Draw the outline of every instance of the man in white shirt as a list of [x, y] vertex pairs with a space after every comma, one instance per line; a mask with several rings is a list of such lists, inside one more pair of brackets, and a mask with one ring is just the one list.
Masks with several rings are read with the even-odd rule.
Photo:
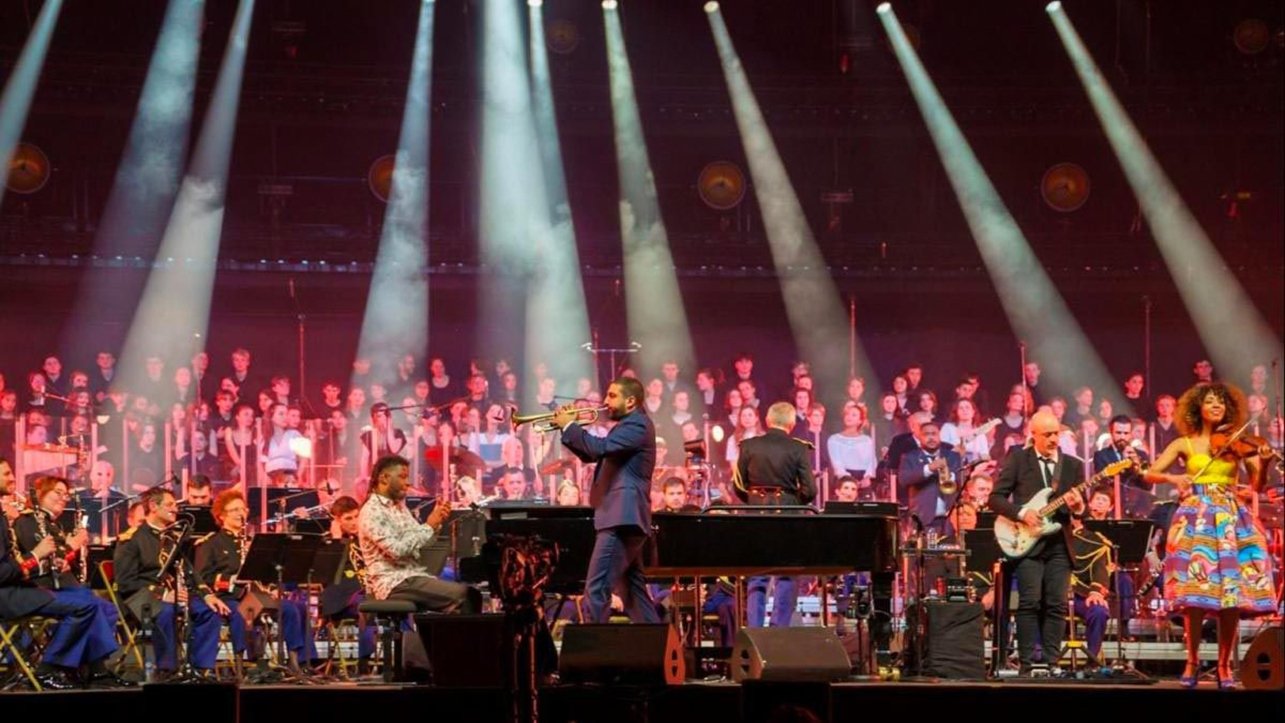
[[370, 495], [359, 513], [358, 530], [362, 558], [366, 565], [366, 592], [378, 600], [409, 600], [422, 609], [443, 612], [480, 612], [481, 593], [467, 585], [439, 580], [421, 563], [421, 556], [446, 524], [451, 510], [449, 502], [441, 499], [430, 513], [426, 522], [422, 525], [404, 503], [406, 492], [410, 485], [408, 462], [403, 458], [391, 454], [379, 459], [374, 466]]

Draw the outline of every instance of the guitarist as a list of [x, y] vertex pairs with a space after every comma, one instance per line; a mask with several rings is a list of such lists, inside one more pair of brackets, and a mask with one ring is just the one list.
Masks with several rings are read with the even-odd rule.
[[[1006, 566], [1007, 573], [1016, 576], [1020, 600], [1016, 616], [1021, 675], [1030, 674], [1037, 639], [1042, 643], [1043, 661], [1050, 665], [1056, 662], [1061, 650], [1068, 609], [1067, 595], [1071, 574], [1071, 561], [1068, 542], [1070, 517], [1083, 515], [1085, 508], [1083, 498], [1077, 494], [1068, 497], [1066, 505], [1053, 518], [1063, 524], [1062, 532], [1048, 536], [1038, 542], [1026, 556]], [[1004, 517], [1038, 528], [1043, 522], [1033, 509], [1019, 517], [1019, 509], [1042, 489], [1068, 490], [1084, 478], [1083, 461], [1060, 452], [1058, 443], [1060, 424], [1051, 411], [1043, 410], [1032, 416], [1030, 423], [1032, 445], [1013, 451], [1006, 459], [990, 499], [990, 507]]]

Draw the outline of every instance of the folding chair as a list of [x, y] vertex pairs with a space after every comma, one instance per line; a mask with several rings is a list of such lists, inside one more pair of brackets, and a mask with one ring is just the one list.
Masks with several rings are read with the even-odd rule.
[[[0, 621], [0, 660], [7, 654], [11, 656], [18, 669], [27, 680], [35, 691], [41, 691], [42, 687], [35, 677], [34, 670], [38, 665], [44, 647], [43, 636], [48, 627], [56, 621], [54, 619], [40, 616], [28, 616]], [[31, 637], [24, 646], [24, 633]]]
[[144, 654], [138, 642], [138, 634], [129, 623], [129, 614], [120, 598], [114, 577], [114, 562], [110, 560], [99, 561], [99, 571], [102, 579], [106, 586], [108, 598], [116, 609], [118, 614], [118, 634], [121, 638], [121, 652], [115, 672], [120, 673], [120, 669], [125, 666], [131, 655], [136, 662], [141, 674], [145, 669]]

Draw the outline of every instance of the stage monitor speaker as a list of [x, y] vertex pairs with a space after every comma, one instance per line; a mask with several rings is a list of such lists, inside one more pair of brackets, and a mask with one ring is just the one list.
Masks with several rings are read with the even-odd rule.
[[851, 671], [850, 660], [837, 634], [829, 628], [813, 627], [795, 627], [791, 628], [741, 628], [738, 632], [731, 659], [732, 679], [736, 682], [747, 680], [798, 682], [830, 682], [848, 678]]
[[564, 628], [558, 671], [563, 682], [594, 682], [608, 684], [641, 685], [679, 685], [686, 678], [686, 664], [678, 634], [673, 626], [665, 624], [572, 624]]
[[1285, 633], [1280, 625], [1264, 628], [1257, 634], [1246, 653], [1241, 663], [1240, 678], [1245, 690], [1285, 690]]
[[929, 602], [924, 603], [922, 609], [926, 616], [923, 673], [929, 676], [954, 679], [985, 679], [984, 650], [984, 612], [981, 603], [949, 602]]
[[505, 616], [493, 614], [444, 615], [434, 614], [415, 615], [416, 627], [433, 674], [433, 684], [442, 687], [485, 687], [508, 688], [512, 683], [509, 668], [512, 659], [513, 645], [507, 631]]

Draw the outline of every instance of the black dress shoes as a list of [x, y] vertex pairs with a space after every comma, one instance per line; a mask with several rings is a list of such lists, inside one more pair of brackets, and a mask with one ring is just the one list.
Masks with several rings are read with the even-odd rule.
[[70, 677], [65, 671], [55, 669], [36, 673], [35, 678], [43, 690], [70, 690], [79, 687]]
[[90, 674], [88, 678], [85, 682], [86, 687], [99, 689], [106, 688], [121, 688], [136, 687], [138, 683], [122, 677], [113, 672], [106, 670]]

